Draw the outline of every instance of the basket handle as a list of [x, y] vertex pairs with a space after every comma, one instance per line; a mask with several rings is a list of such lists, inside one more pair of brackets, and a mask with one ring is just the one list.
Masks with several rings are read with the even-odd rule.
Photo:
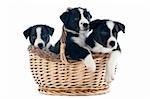
[[66, 41], [65, 43], [67, 34], [66, 31], [64, 29], [64, 25], [62, 28], [62, 34], [60, 42], [60, 59], [63, 63], [67, 64], [68, 62], [66, 58], [65, 53]]

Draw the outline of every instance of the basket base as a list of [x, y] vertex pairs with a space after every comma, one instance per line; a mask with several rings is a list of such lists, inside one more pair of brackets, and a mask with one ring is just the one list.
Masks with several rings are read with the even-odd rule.
[[75, 88], [63, 89], [49, 88], [44, 88], [40, 87], [39, 90], [40, 93], [48, 95], [56, 95], [63, 96], [61, 95], [72, 96], [82, 96], [95, 95], [99, 95], [104, 94], [109, 92], [109, 87], [103, 89], [97, 88]]

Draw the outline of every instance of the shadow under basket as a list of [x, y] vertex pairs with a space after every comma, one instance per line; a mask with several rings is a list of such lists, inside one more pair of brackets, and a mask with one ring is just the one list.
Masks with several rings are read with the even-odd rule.
[[109, 92], [109, 84], [105, 82], [105, 78], [104, 80], [106, 69], [106, 64], [108, 60], [109, 56], [109, 54], [93, 54], [93, 57], [96, 64], [96, 71], [94, 72], [90, 71], [82, 62], [83, 61], [73, 61], [68, 59], [68, 63], [65, 63], [60, 60], [60, 56], [59, 55], [55, 55], [49, 52], [44, 51], [34, 47], [30, 47], [29, 49], [30, 65], [32, 73], [33, 76], [35, 81], [39, 86], [39, 92], [49, 95], [77, 95], [75, 96], [79, 95], [83, 96], [84, 95], [96, 95], [103, 94]]

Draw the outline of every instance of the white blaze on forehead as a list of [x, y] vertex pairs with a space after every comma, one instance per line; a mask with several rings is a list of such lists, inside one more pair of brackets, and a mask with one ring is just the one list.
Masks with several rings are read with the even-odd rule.
[[41, 34], [41, 29], [42, 31], [41, 27], [37, 27], [36, 30], [36, 31], [37, 34]]
[[79, 11], [81, 15], [81, 21], [84, 23], [89, 23], [89, 22], [84, 16], [84, 10], [83, 9], [79, 9]]
[[38, 47], [38, 44], [41, 43], [44, 45], [45, 45], [44, 41], [41, 39], [41, 35], [42, 29], [41, 27], [37, 27], [36, 30], [37, 37], [35, 41], [34, 46]]
[[[110, 31], [110, 37], [107, 42], [107, 46], [113, 49], [117, 48], [117, 41], [115, 37], [113, 35], [112, 31], [114, 27], [114, 25], [115, 25], [113, 21], [107, 21], [106, 24]], [[112, 47], [108, 44], [112, 41], [116, 42], [115, 43], [115, 46]]]
[[79, 24], [80, 30], [84, 30], [83, 23], [85, 23], [89, 24], [89, 21], [85, 18], [83, 12], [84, 14], [84, 10], [80, 8], [77, 10], [79, 10], [81, 17], [80, 22], [79, 20]]
[[37, 35], [37, 39], [41, 39], [41, 32], [42, 28], [41, 27], [37, 27], [36, 30]]
[[114, 22], [110, 21], [107, 21], [106, 23], [107, 27], [111, 30], [109, 31], [112, 31], [114, 27]]

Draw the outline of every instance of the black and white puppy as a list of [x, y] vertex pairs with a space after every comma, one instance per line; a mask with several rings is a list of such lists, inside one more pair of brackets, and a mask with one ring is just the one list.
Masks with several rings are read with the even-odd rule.
[[88, 37], [86, 40], [86, 44], [90, 47], [91, 51], [94, 52], [110, 53], [110, 57], [106, 67], [106, 78], [105, 78], [107, 82], [110, 82], [114, 79], [114, 75], [115, 67], [117, 64], [117, 60], [120, 54], [121, 50], [118, 41], [117, 43], [118, 32], [123, 31], [121, 32], [125, 33], [125, 27], [123, 23], [122, 25], [122, 23], [109, 20], [95, 20], [90, 23], [90, 27], [93, 31]]
[[71, 10], [71, 8], [69, 9], [60, 16], [60, 18], [64, 25], [64, 29], [67, 33], [66, 42], [66, 48], [65, 50], [67, 55], [69, 55], [71, 59], [76, 60], [82, 60], [87, 67], [93, 71], [95, 71], [96, 67], [96, 65], [94, 61], [93, 59], [92, 61], [92, 56], [90, 50], [88, 50], [85, 46], [85, 42], [87, 35], [89, 31], [89, 28], [90, 20], [92, 17], [90, 13], [85, 9], [80, 7], [76, 8], [72, 8]]
[[27, 30], [26, 29], [23, 33], [26, 39], [29, 37], [29, 40], [31, 44], [32, 45], [36, 47], [39, 47], [41, 49], [45, 48], [48, 42], [49, 42], [52, 35], [54, 31], [54, 28], [50, 27], [46, 25], [35, 25], [31, 27], [30, 26]]

